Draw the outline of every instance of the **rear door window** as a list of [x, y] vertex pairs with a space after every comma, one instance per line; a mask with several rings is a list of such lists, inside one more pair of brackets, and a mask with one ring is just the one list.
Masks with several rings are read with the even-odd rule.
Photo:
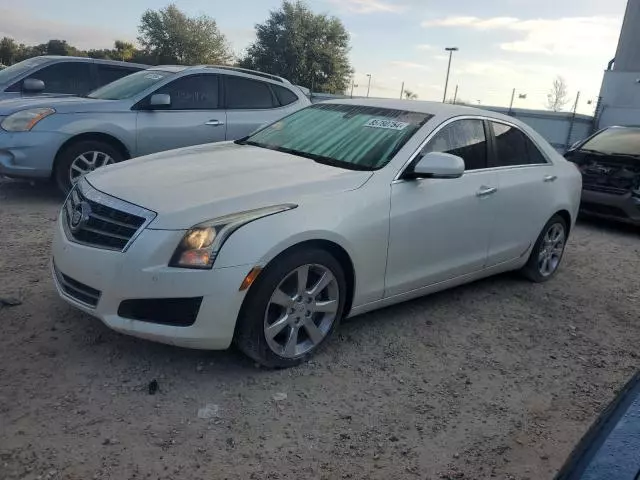
[[433, 152], [447, 153], [461, 157], [465, 163], [465, 170], [469, 171], [478, 169], [487, 168], [487, 143], [485, 134], [483, 121], [478, 119], [470, 119], [466, 120], [458, 120], [444, 127], [432, 138], [422, 151], [422, 154]]
[[225, 82], [226, 102], [227, 109], [267, 109], [279, 106], [274, 96], [268, 83], [234, 76], [226, 76]]
[[98, 87], [108, 84], [121, 78], [129, 75], [142, 69], [137, 68], [131, 68], [116, 66], [109, 65], [97, 64], [98, 82]]
[[492, 162], [495, 167], [540, 164], [547, 163], [545, 157], [527, 136], [520, 130], [513, 126], [495, 122], [491, 122], [493, 130], [496, 154]]
[[[31, 78], [41, 80], [45, 83], [44, 93], [54, 93], [84, 95], [94, 89], [91, 71], [92, 62], [66, 62], [62, 61], [45, 67], [24, 78]], [[19, 82], [11, 87], [11, 91], [20, 91], [23, 79]]]
[[276, 85], [271, 85], [271, 87], [274, 91], [276, 95], [281, 106], [285, 106], [295, 102], [298, 98], [292, 91], [287, 88]]
[[218, 87], [219, 79], [218, 75], [208, 74], [201, 74], [182, 77], [173, 81], [154, 92], [156, 94], [168, 94], [171, 98], [171, 103], [170, 110], [211, 110], [219, 108], [219, 89]]

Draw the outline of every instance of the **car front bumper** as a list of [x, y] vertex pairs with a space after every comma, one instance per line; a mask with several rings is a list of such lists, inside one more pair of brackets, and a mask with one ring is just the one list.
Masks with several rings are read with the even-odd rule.
[[8, 132], [0, 130], [0, 175], [18, 178], [47, 178], [51, 176], [54, 160], [56, 155], [60, 148], [68, 138], [67, 136], [56, 132], [41, 132], [37, 131], [21, 132]]
[[[85, 312], [100, 319], [109, 327], [119, 332], [154, 341], [184, 347], [200, 349], [227, 349], [233, 338], [236, 321], [245, 293], [238, 289], [252, 267], [248, 265], [208, 270], [192, 270], [167, 267], [167, 263], [184, 232], [145, 229], [125, 252], [111, 251], [82, 245], [70, 241], [65, 234], [62, 223], [64, 219], [59, 216], [53, 243], [52, 265], [54, 282], [60, 296], [67, 302]], [[119, 316], [119, 307], [124, 300], [141, 299], [192, 298], [203, 297], [194, 323], [189, 326], [177, 326], [155, 323], [152, 319], [136, 320]], [[60, 274], [94, 290], [99, 291], [99, 298], [95, 307], [90, 306], [65, 290], [59, 278]]]
[[619, 195], [583, 189], [580, 208], [580, 211], [587, 214], [633, 224], [640, 224], [640, 198], [632, 196], [630, 192], [623, 195]]

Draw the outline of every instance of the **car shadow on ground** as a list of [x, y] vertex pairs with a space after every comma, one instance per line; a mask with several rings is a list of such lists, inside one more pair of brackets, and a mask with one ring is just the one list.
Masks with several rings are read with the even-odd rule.
[[581, 214], [578, 219], [578, 223], [583, 227], [591, 229], [603, 231], [607, 233], [614, 233], [638, 237], [640, 234], [640, 226], [616, 221], [611, 219], [607, 219]]
[[[195, 371], [205, 370], [210, 378], [233, 378], [235, 374], [241, 377], [254, 374], [265, 375], [279, 371], [263, 368], [231, 345], [228, 350], [219, 351], [197, 350], [163, 344], [122, 334], [111, 330], [99, 320], [65, 305], [64, 317], [70, 324], [79, 357], [93, 356], [95, 361], [104, 356], [112, 358], [116, 357], [122, 366], [137, 364], [153, 365], [155, 369], [165, 371], [167, 376], [188, 376]], [[481, 297], [511, 288], [518, 289], [529, 282], [520, 282], [521, 277], [513, 273], [505, 273], [408, 301], [344, 320], [327, 345], [313, 360], [321, 363], [332, 362], [331, 357], [347, 355], [353, 341], [357, 338], [359, 343], [363, 336], [370, 337], [370, 329], [386, 332], [382, 335], [390, 339], [394, 332], [403, 332], [407, 322], [412, 322], [416, 315], [438, 310], [440, 314], [430, 317], [429, 324], [438, 330], [440, 322], [448, 320], [442, 314], [442, 308], [446, 309], [460, 300], [461, 296], [471, 295]], [[371, 343], [372, 338], [362, 340], [366, 344]]]
[[56, 187], [54, 183], [45, 181], [40, 181], [34, 182], [22, 180], [15, 180], [0, 176], [0, 201], [10, 203], [23, 203], [27, 204], [36, 202], [57, 205], [63, 204], [64, 196]]

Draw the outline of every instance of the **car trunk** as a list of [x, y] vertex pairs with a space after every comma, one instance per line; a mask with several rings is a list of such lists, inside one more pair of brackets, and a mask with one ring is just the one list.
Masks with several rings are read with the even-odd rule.
[[601, 154], [581, 151], [576, 151], [566, 158], [577, 165], [582, 174], [584, 189], [620, 195], [625, 194], [632, 190], [640, 188], [640, 157]]

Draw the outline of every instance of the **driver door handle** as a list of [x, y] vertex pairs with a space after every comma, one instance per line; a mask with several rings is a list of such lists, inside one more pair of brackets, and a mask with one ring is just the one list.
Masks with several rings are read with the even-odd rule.
[[548, 175], [543, 178], [544, 182], [552, 182], [556, 180], [557, 178], [557, 176], [555, 175]]
[[214, 126], [223, 126], [224, 124], [225, 123], [215, 119], [213, 119], [206, 122], [205, 121], [205, 125]]
[[476, 193], [477, 198], [478, 197], [485, 197], [493, 194], [497, 192], [497, 188], [495, 187], [482, 186]]

